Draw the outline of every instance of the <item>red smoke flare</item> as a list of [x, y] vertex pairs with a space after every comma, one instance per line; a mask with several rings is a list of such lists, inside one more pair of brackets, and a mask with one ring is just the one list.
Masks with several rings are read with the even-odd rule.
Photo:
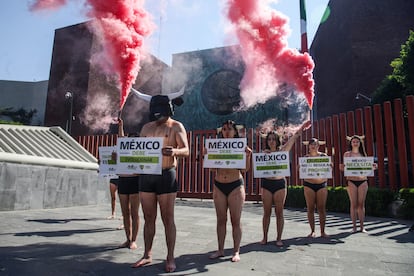
[[[96, 18], [95, 24], [99, 27], [100, 32], [96, 34], [102, 36], [105, 50], [112, 65], [114, 70], [118, 75], [121, 88], [120, 101], [120, 108], [121, 110], [140, 69], [140, 62], [143, 50], [143, 41], [145, 37], [151, 34], [154, 29], [155, 25], [152, 21], [149, 14], [144, 10], [144, 0], [86, 0], [86, 5], [89, 9], [88, 14], [91, 18]], [[56, 9], [66, 4], [67, 0], [37, 0], [28, 8], [33, 11], [45, 9]]]
[[[243, 59], [246, 65], [246, 70], [241, 83], [241, 95], [247, 107], [256, 103], [257, 96], [261, 97], [260, 101], [262, 102], [275, 95], [275, 88], [276, 84], [286, 83], [294, 85], [296, 89], [304, 93], [310, 108], [312, 108], [314, 95], [314, 82], [312, 72], [315, 64], [308, 53], [302, 54], [295, 49], [291, 49], [287, 47], [287, 37], [289, 33], [288, 24], [288, 18], [282, 14], [269, 8], [269, 7], [262, 5], [263, 1], [257, 0], [228, 0], [228, 17], [235, 27], [238, 38], [241, 46]], [[256, 96], [249, 96], [250, 93]]]
[[114, 67], [114, 70], [118, 73], [121, 86], [120, 106], [121, 110], [140, 69], [140, 61], [142, 56], [143, 38], [152, 33], [154, 26], [149, 14], [144, 10], [144, 0], [86, 0], [91, 7], [89, 14], [91, 17], [96, 18], [104, 39], [104, 46]]

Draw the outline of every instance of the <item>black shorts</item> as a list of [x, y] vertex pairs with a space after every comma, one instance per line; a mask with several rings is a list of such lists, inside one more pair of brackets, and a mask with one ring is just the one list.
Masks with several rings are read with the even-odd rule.
[[140, 180], [140, 191], [143, 192], [156, 193], [157, 195], [161, 194], [172, 193], [176, 193], [178, 188], [178, 184], [176, 180], [176, 168], [172, 168], [168, 169], [162, 169], [162, 175], [141, 175]]
[[115, 185], [118, 186], [119, 182], [119, 178], [114, 178], [109, 180], [110, 183]]
[[119, 177], [118, 186], [118, 194], [134, 194], [139, 193], [139, 176], [135, 176], [127, 177], [121, 176]]

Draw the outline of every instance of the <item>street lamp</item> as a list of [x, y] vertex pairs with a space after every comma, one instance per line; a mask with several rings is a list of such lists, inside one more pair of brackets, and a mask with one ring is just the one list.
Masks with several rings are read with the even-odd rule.
[[69, 91], [68, 90], [65, 94], [65, 98], [69, 103], [69, 114], [68, 119], [66, 125], [66, 131], [70, 136], [71, 134], [71, 129], [73, 117], [73, 93]]
[[358, 100], [362, 98], [366, 100], [371, 104], [372, 100], [372, 98], [360, 93], [357, 93], [355, 97], [356, 100]]

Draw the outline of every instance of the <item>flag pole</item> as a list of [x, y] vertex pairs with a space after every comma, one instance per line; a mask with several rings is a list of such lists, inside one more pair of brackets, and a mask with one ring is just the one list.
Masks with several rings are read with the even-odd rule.
[[[307, 28], [306, 11], [305, 0], [299, 0], [300, 8], [300, 21], [301, 41], [301, 53], [308, 53], [308, 47], [307, 32]], [[314, 120], [313, 111], [311, 108], [309, 111], [309, 115], [312, 125], [313, 125]], [[314, 128], [311, 128], [312, 136], [313, 138], [314, 134]]]

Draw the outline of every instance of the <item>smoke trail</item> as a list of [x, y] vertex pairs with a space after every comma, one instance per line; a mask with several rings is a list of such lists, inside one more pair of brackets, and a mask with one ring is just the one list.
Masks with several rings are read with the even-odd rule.
[[243, 59], [246, 65], [245, 73], [241, 82], [241, 96], [246, 107], [250, 107], [259, 102], [263, 103], [268, 99], [276, 95], [278, 84], [286, 83], [294, 85], [295, 89], [305, 94], [309, 107], [312, 109], [314, 93], [314, 84], [312, 72], [315, 64], [307, 53], [302, 54], [295, 49], [288, 48], [287, 41], [287, 36], [289, 35], [288, 18], [279, 12], [271, 9], [264, 1], [256, 0], [228, 0], [227, 5], [228, 11], [227, 16], [234, 26], [238, 38], [241, 46]]
[[[101, 38], [106, 55], [119, 79], [120, 90], [120, 110], [123, 107], [133, 83], [134, 83], [140, 69], [140, 61], [143, 56], [143, 50], [144, 38], [150, 35], [153, 31], [155, 26], [149, 14], [144, 8], [144, 0], [125, 0], [121, 1], [117, 0], [86, 0], [87, 14], [90, 18], [94, 18], [95, 34]], [[66, 4], [67, 0], [38, 0], [29, 6], [29, 10], [36, 11], [46, 9], [56, 9]]]
[[58, 9], [63, 6], [66, 5], [67, 0], [38, 0], [29, 5], [29, 10], [31, 11], [50, 10], [54, 10]]
[[117, 0], [86, 0], [91, 8], [88, 14], [92, 17], [97, 19], [96, 24], [103, 38], [104, 48], [110, 59], [114, 68], [118, 75], [121, 87], [120, 108], [122, 109], [127, 97], [140, 69], [140, 61], [143, 55], [143, 41], [145, 37], [151, 34], [155, 26], [149, 14], [144, 10], [144, 0], [125, 0], [121, 1]]

